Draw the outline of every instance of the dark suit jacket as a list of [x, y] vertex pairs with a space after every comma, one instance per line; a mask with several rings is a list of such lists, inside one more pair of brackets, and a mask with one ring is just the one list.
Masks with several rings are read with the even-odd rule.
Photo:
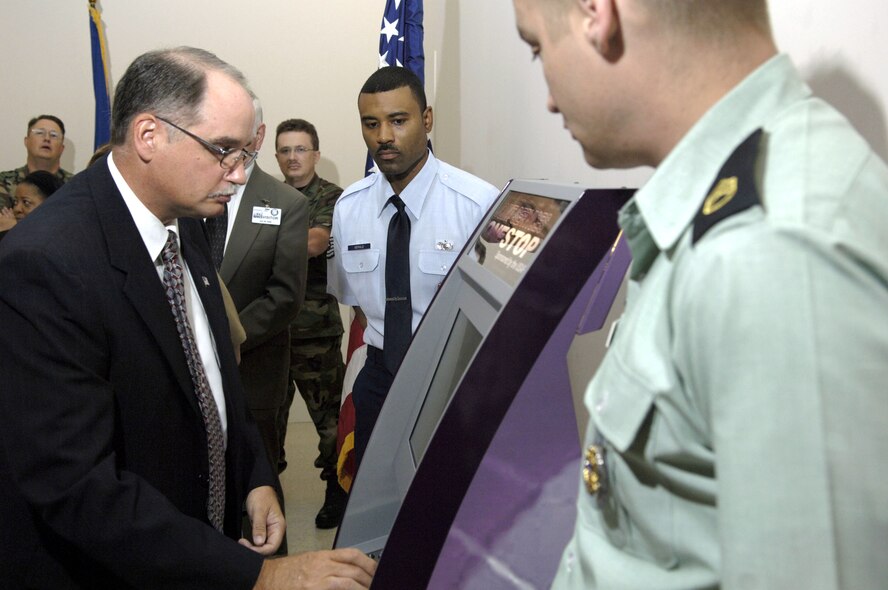
[[[256, 164], [244, 191], [219, 272], [228, 288], [247, 334], [247, 340], [242, 346], [241, 373], [250, 409], [277, 409], [284, 402], [289, 368], [289, 348], [288, 325], [298, 312], [304, 298], [307, 268], [308, 201], [300, 192], [265, 173]], [[280, 226], [252, 223], [253, 208], [266, 206], [281, 210]]]
[[[206, 515], [208, 463], [205, 431], [175, 324], [155, 267], [103, 160], [73, 179], [0, 244], [0, 490], [0, 585], [4, 588], [250, 588], [258, 575], [262, 558], [212, 529]], [[273, 476], [244, 403], [218, 284], [199, 220], [180, 219], [182, 253], [199, 288], [220, 357], [227, 409], [227, 464], [226, 535], [238, 539], [242, 503], [250, 489], [273, 483]]]

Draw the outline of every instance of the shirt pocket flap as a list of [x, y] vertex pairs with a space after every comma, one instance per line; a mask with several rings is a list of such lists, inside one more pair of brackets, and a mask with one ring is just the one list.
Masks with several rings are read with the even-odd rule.
[[377, 249], [368, 249], [364, 250], [359, 250], [342, 252], [342, 265], [346, 272], [351, 273], [360, 273], [371, 272], [377, 268], [379, 261], [380, 251]]
[[591, 418], [594, 422], [598, 431], [605, 437], [614, 448], [623, 453], [631, 446], [652, 408], [655, 400], [651, 389], [622, 369], [618, 358], [614, 358], [601, 367], [606, 371], [601, 376], [605, 386], [597, 389], [597, 399], [591, 399], [589, 404]]
[[440, 250], [420, 250], [418, 261], [420, 271], [427, 274], [440, 275], [446, 275], [454, 263], [458, 254], [457, 252]]

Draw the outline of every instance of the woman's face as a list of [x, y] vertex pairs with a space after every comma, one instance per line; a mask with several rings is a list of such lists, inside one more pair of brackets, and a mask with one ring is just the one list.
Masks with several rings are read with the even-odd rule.
[[36, 208], [44, 202], [45, 198], [35, 186], [27, 183], [21, 183], [15, 188], [13, 212], [17, 221], [20, 221]]

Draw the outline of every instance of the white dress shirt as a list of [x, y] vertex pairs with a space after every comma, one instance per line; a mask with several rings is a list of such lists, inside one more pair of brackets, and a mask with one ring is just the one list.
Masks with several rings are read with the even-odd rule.
[[245, 170], [245, 175], [246, 179], [243, 185], [239, 185], [235, 193], [231, 195], [229, 203], [227, 205], [227, 225], [225, 237], [225, 245], [223, 249], [223, 255], [232, 234], [233, 228], [242, 198], [247, 184], [255, 166], [255, 159]]
[[[186, 287], [185, 292], [187, 313], [209, 385], [218, 409], [224, 437], [227, 442], [227, 414], [219, 358], [206, 313], [196, 287], [193, 282], [184, 256], [179, 256], [183, 269], [183, 276]], [[109, 154], [107, 161], [113, 179], [123, 198], [144, 243], [149, 256], [154, 262], [159, 277], [162, 282], [163, 268], [161, 254], [168, 237], [168, 230], [174, 231], [178, 240], [179, 234], [177, 221], [167, 227], [152, 213], [145, 206], [128, 185], [113, 160], [113, 155]]]

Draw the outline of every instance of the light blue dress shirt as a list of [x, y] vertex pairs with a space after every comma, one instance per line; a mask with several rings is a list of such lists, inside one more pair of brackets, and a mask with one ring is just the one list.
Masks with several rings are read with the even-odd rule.
[[[399, 196], [404, 202], [411, 221], [410, 256], [412, 305], [413, 309], [412, 327], [415, 331], [433, 296], [454, 263], [458, 254], [500, 191], [481, 179], [438, 160], [430, 152], [428, 159], [420, 171]], [[342, 304], [361, 307], [369, 323], [364, 333], [365, 342], [382, 350], [384, 337], [386, 243], [389, 221], [397, 209], [387, 201], [395, 193], [383, 174], [376, 173], [349, 186], [341, 195], [335, 206], [331, 233], [334, 246], [334, 257], [328, 261], [328, 289]]]
[[[620, 220], [634, 257], [627, 306], [607, 355], [585, 394], [591, 420], [585, 443], [605, 449], [605, 490], [592, 495], [581, 482], [576, 530], [565, 551], [553, 587], [582, 589], [797, 588], [835, 589], [881, 588], [888, 582], [884, 544], [888, 536], [888, 214], [888, 169], [844, 118], [810, 93], [785, 55], [766, 62], [710, 110], [681, 141], [622, 212]], [[757, 128], [765, 130], [755, 174], [763, 203], [723, 219], [694, 244], [691, 238], [695, 218], [719, 170], [738, 145]]]

